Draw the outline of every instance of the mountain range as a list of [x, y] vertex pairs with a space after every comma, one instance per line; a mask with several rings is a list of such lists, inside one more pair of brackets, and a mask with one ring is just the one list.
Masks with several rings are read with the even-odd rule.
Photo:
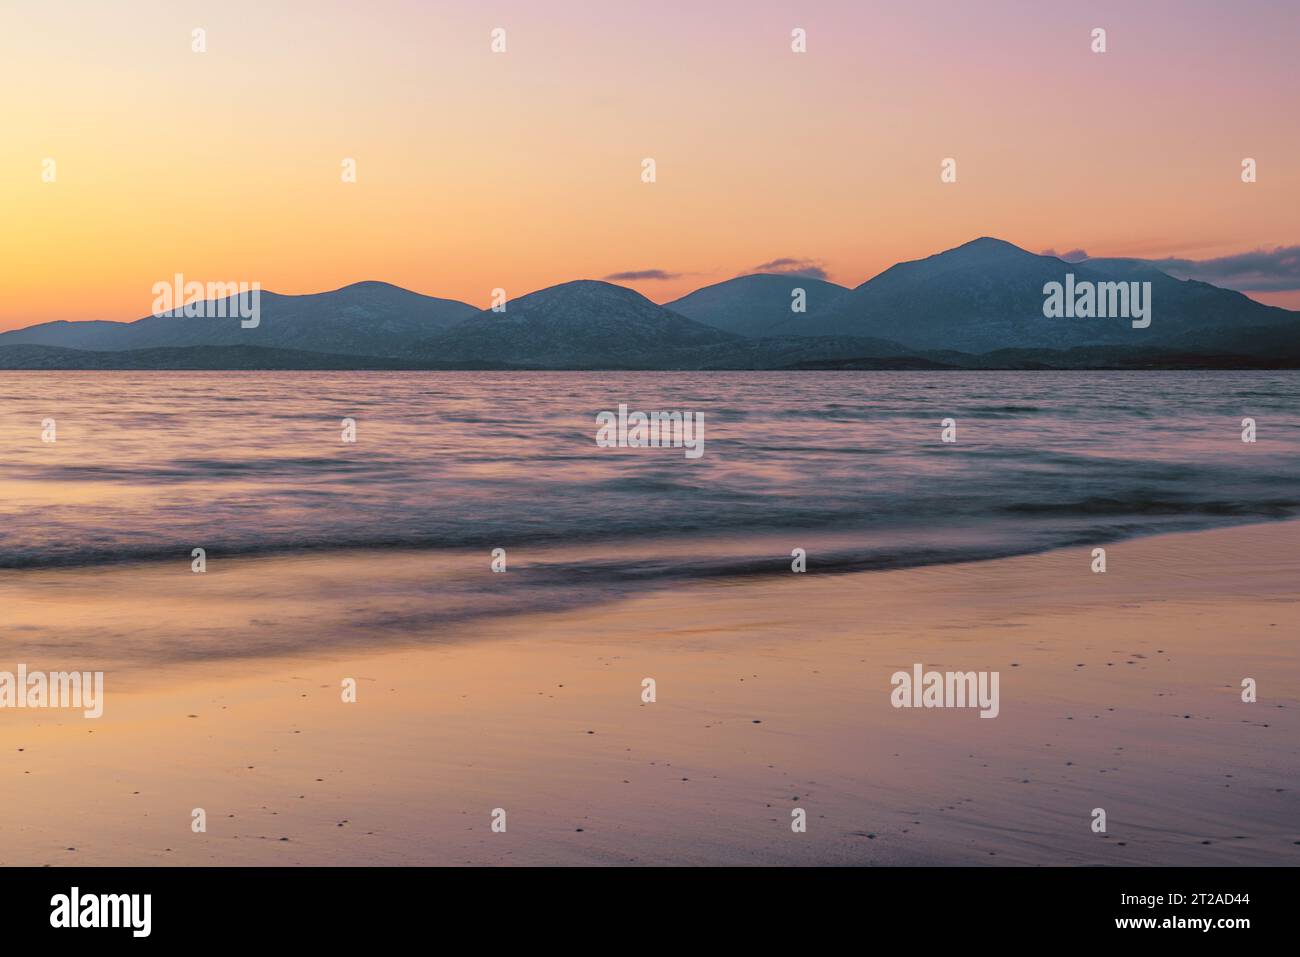
[[[568, 282], [509, 300], [501, 313], [412, 292], [386, 283], [362, 282], [329, 292], [296, 296], [261, 292], [259, 325], [244, 329], [229, 300], [213, 313], [232, 318], [189, 318], [159, 314], [132, 321], [49, 322], [0, 334], [0, 369], [44, 368], [601, 369], [1023, 368], [1300, 367], [1300, 313], [1261, 304], [1240, 293], [1193, 280], [1179, 280], [1140, 260], [1093, 259], [1072, 263], [984, 237], [927, 258], [896, 265], [852, 289], [807, 276], [762, 274], [743, 276], [702, 288], [661, 306], [630, 289], [594, 279]], [[1142, 330], [1121, 318], [1045, 318], [1044, 285], [1063, 281], [1069, 273], [1076, 283], [1150, 282], [1151, 324]]]
[[294, 296], [265, 291], [260, 292], [261, 321], [255, 328], [243, 328], [229, 298], [221, 319], [155, 315], [132, 322], [97, 321], [45, 323], [0, 334], [0, 346], [20, 344], [54, 346], [78, 350], [113, 351], [200, 346], [253, 346], [351, 355], [394, 356], [403, 354], [413, 342], [476, 314], [478, 310], [467, 303], [425, 296], [383, 282], [361, 282], [330, 292]]

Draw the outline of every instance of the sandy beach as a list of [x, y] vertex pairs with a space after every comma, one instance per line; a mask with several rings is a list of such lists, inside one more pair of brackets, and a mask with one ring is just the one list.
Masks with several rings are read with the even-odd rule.
[[[4, 823], [0, 862], [7, 865], [284, 864], [959, 864], [1259, 865], [1300, 863], [1300, 661], [1296, 653], [1300, 525], [1290, 521], [1111, 543], [1106, 574], [1092, 574], [1088, 547], [994, 561], [872, 573], [820, 575], [812, 553], [807, 575], [705, 582], [583, 608], [427, 625], [400, 595], [404, 585], [432, 581], [429, 560], [394, 551], [220, 562], [197, 586], [186, 566], [8, 572], [0, 576], [6, 623], [2, 668], [104, 669], [107, 703], [99, 721], [65, 710], [0, 710], [0, 809]], [[969, 709], [893, 709], [889, 676], [920, 661], [927, 669], [1000, 672], [1000, 715], [988, 721]], [[231, 657], [150, 665], [149, 648], [180, 648], [198, 631], [227, 638]], [[528, 573], [525, 555], [494, 583], [503, 590]], [[807, 833], [791, 832], [791, 809], [807, 810]], [[1258, 681], [1258, 702], [1240, 700], [1244, 677]], [[1106, 809], [1107, 833], [1092, 832], [1092, 809]], [[492, 809], [506, 810], [506, 832], [490, 830]], [[342, 701], [343, 679], [357, 680], [357, 702]], [[206, 833], [191, 830], [192, 809], [205, 809]], [[643, 678], [656, 680], [656, 702], [642, 702]]]

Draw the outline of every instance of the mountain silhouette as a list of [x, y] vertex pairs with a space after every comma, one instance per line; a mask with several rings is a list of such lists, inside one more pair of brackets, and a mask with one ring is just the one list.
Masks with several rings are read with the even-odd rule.
[[[667, 303], [665, 307], [689, 318], [729, 332], [752, 337], [771, 335], [789, 319], [791, 326], [797, 325], [799, 317], [828, 310], [848, 289], [837, 284], [814, 278], [789, 275], [756, 274], [739, 277], [701, 288], [677, 300]], [[793, 313], [794, 293], [801, 289], [804, 293], [804, 310], [800, 313]], [[779, 334], [799, 334], [790, 329], [783, 329]]]
[[476, 308], [463, 302], [426, 296], [383, 282], [360, 282], [329, 292], [293, 296], [264, 291], [260, 293], [260, 322], [255, 328], [242, 328], [235, 296], [221, 301], [225, 318], [189, 318], [173, 315], [154, 315], [132, 322], [52, 322], [0, 334], [0, 346], [27, 344], [97, 351], [111, 351], [202, 346], [254, 346], [362, 356], [402, 356], [409, 351], [411, 344], [476, 313]]
[[[1187, 347], [1213, 348], [1231, 329], [1289, 323], [1294, 335], [1300, 315], [1258, 303], [1241, 294], [1200, 282], [1178, 280], [1141, 261], [1099, 259], [1070, 264], [1055, 257], [1034, 254], [1004, 241], [985, 237], [921, 260], [899, 263], [840, 297], [826, 310], [815, 315], [789, 318], [772, 331], [790, 335], [859, 335], [889, 339], [914, 349], [983, 353], [1006, 348], [1070, 349], [1083, 346], [1118, 345], [1146, 348], [1180, 342]], [[1079, 282], [1151, 282], [1152, 325], [1136, 330], [1128, 320], [1112, 318], [1048, 318], [1043, 315], [1045, 283], [1064, 283], [1068, 273]]]
[[[1141, 259], [1091, 259], [1072, 264], [991, 238], [982, 238], [923, 259], [897, 264], [853, 289], [806, 277], [760, 274], [714, 283], [661, 307], [629, 288], [594, 280], [569, 281], [508, 301], [504, 312], [481, 311], [463, 302], [426, 296], [380, 282], [361, 282], [329, 292], [295, 297], [262, 291], [260, 325], [246, 329], [225, 299], [230, 318], [147, 317], [133, 322], [51, 322], [0, 334], [0, 368], [347, 368], [351, 357], [356, 368], [750, 369], [815, 368], [1221, 368], [1300, 367], [1300, 315], [1203, 282], [1176, 279]], [[1151, 326], [1135, 330], [1128, 318], [1049, 318], [1043, 315], [1044, 286], [1072, 275], [1077, 283], [1150, 282]], [[792, 290], [803, 288], [807, 296], [807, 313], [791, 312]]]
[[736, 343], [739, 337], [691, 320], [656, 304], [633, 290], [597, 280], [579, 280], [550, 287], [507, 302], [503, 313], [486, 310], [414, 346], [414, 352], [444, 361], [480, 360], [541, 367], [574, 368], [668, 368], [691, 367], [699, 350]]

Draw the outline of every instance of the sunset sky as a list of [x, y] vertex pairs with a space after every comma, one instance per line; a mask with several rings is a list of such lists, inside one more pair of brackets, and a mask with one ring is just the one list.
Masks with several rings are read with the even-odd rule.
[[[259, 281], [266, 290], [304, 294], [372, 278], [486, 307], [494, 286], [514, 296], [565, 280], [659, 269], [669, 278], [625, 282], [659, 302], [779, 259], [806, 260], [851, 286], [892, 265], [990, 234], [1032, 250], [1198, 260], [1300, 244], [1300, 5], [1293, 2], [1095, 2], [768, 2], [757, 0], [359, 2], [8, 0], [0, 13], [0, 330], [55, 319], [134, 319], [149, 313], [158, 280]], [[1300, 267], [1255, 298], [1300, 309]], [[957, 159], [958, 182], [940, 183], [942, 158]], [[1242, 158], [1258, 160], [1258, 183], [1241, 182]], [[807, 29], [808, 53], [791, 52], [791, 29]], [[1106, 28], [1108, 52], [1090, 52], [1092, 28]], [[490, 52], [492, 28], [506, 28], [507, 53]], [[642, 158], [656, 159], [657, 183], [641, 182]], [[341, 182], [343, 159], [356, 158], [357, 183]], [[207, 53], [191, 52], [193, 29], [207, 30]], [[43, 160], [56, 160], [56, 182], [42, 182]]]

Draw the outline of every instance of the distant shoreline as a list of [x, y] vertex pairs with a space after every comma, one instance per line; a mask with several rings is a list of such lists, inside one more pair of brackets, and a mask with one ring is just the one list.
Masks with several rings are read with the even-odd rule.
[[[945, 369], [1300, 369], [1300, 312], [1268, 306], [1230, 289], [1175, 277], [1141, 261], [1102, 259], [1073, 264], [985, 236], [920, 260], [898, 264], [853, 289], [805, 276], [755, 273], [716, 283], [661, 306], [632, 289], [602, 280], [578, 279], [513, 297], [495, 289], [489, 310], [368, 280], [317, 294], [287, 296], [250, 284], [156, 283], [154, 313], [131, 322], [58, 320], [0, 333], [0, 369], [280, 369], [714, 370]], [[179, 289], [187, 296], [230, 294], [223, 298], [189, 299], [178, 312]]]
[[0, 347], [0, 371], [341, 371], [702, 372], [766, 371], [777, 372], [871, 371], [1151, 371], [1204, 370], [1239, 371], [1300, 369], [1300, 355], [1284, 355], [1272, 358], [1237, 355], [1207, 355], [1114, 347], [1084, 347], [1061, 351], [1032, 349], [1004, 350], [982, 354], [948, 352], [840, 359], [806, 360], [783, 365], [720, 363], [693, 365], [526, 365], [483, 360], [445, 361], [383, 356], [360, 356], [256, 346], [209, 346], [97, 351], [22, 344]]

